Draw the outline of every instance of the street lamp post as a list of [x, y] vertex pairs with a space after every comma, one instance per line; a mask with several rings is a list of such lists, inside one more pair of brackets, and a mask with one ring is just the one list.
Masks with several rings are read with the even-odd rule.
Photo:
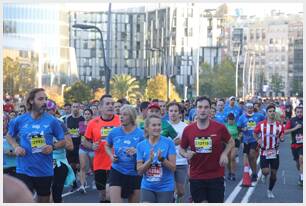
[[111, 72], [106, 62], [105, 51], [104, 46], [103, 35], [101, 30], [97, 27], [93, 25], [81, 24], [76, 24], [72, 25], [73, 28], [77, 28], [85, 30], [93, 29], [98, 31], [100, 35], [101, 44], [103, 56], [103, 60], [105, 71], [105, 86], [106, 94], [109, 94], [110, 92], [110, 80]]

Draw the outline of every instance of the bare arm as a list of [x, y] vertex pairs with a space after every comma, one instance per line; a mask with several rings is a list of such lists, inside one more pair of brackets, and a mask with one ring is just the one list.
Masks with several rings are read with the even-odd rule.
[[74, 148], [72, 140], [69, 134], [66, 134], [65, 137], [65, 147], [68, 151], [72, 151]]
[[15, 138], [11, 137], [7, 132], [6, 138], [9, 144], [12, 145], [13, 149], [14, 147], [14, 152], [16, 155], [17, 156], [24, 156], [26, 153], [25, 149], [20, 146], [16, 141]]
[[162, 163], [162, 165], [168, 168], [173, 172], [176, 170], [176, 155], [169, 155], [167, 160], [167, 158], [166, 157]]

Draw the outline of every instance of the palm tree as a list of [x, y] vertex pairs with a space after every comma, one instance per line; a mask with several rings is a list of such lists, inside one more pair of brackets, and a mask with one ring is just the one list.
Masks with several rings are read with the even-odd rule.
[[120, 74], [122, 75], [116, 75], [112, 78], [110, 83], [111, 89], [111, 93], [113, 97], [119, 99], [124, 98], [128, 100], [129, 102], [134, 103], [137, 101], [135, 100], [141, 96], [141, 94], [139, 91], [139, 83], [135, 78], [130, 75], [124, 74]]

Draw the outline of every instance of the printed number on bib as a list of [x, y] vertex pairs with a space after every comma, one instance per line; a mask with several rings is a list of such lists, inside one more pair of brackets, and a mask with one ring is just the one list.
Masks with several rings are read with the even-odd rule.
[[265, 153], [266, 159], [276, 159], [277, 155], [277, 153], [276, 149], [272, 149], [268, 150], [265, 150]]
[[79, 136], [79, 132], [77, 128], [73, 129], [70, 129], [69, 132], [70, 133], [72, 138], [78, 138]]
[[101, 130], [101, 137], [107, 137], [112, 128], [113, 127], [102, 127]]
[[151, 165], [151, 167], [147, 170], [146, 175], [147, 182], [148, 181], [152, 182], [161, 181], [161, 178], [163, 174], [162, 167], [160, 164], [155, 164], [157, 165]]
[[31, 136], [31, 141], [32, 153], [37, 153], [42, 151], [42, 147], [46, 145], [44, 136], [43, 136], [39, 134]]
[[194, 141], [195, 147], [197, 153], [211, 153], [212, 151], [212, 141], [211, 137], [205, 138], [200, 138], [196, 137]]
[[303, 135], [301, 134], [297, 134], [295, 138], [296, 139], [296, 143], [300, 144], [303, 143]]

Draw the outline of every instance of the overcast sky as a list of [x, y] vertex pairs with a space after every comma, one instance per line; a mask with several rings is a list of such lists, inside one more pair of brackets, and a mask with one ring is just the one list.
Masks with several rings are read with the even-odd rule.
[[[227, 3], [229, 11], [229, 14], [234, 15], [236, 9], [242, 9], [242, 14], [245, 15], [250, 16], [254, 15], [259, 16], [263, 16], [271, 13], [269, 12], [274, 9], [286, 13], [297, 13], [303, 11], [303, 3]], [[170, 3], [172, 4], [166, 3], [112, 3], [112, 9], [121, 9], [137, 7], [144, 6], [149, 10], [167, 5], [174, 5], [180, 7], [186, 7], [187, 3]], [[65, 3], [65, 7], [70, 10], [93, 11], [104, 11], [108, 9], [108, 3]], [[204, 8], [217, 8], [222, 3], [195, 3]]]

